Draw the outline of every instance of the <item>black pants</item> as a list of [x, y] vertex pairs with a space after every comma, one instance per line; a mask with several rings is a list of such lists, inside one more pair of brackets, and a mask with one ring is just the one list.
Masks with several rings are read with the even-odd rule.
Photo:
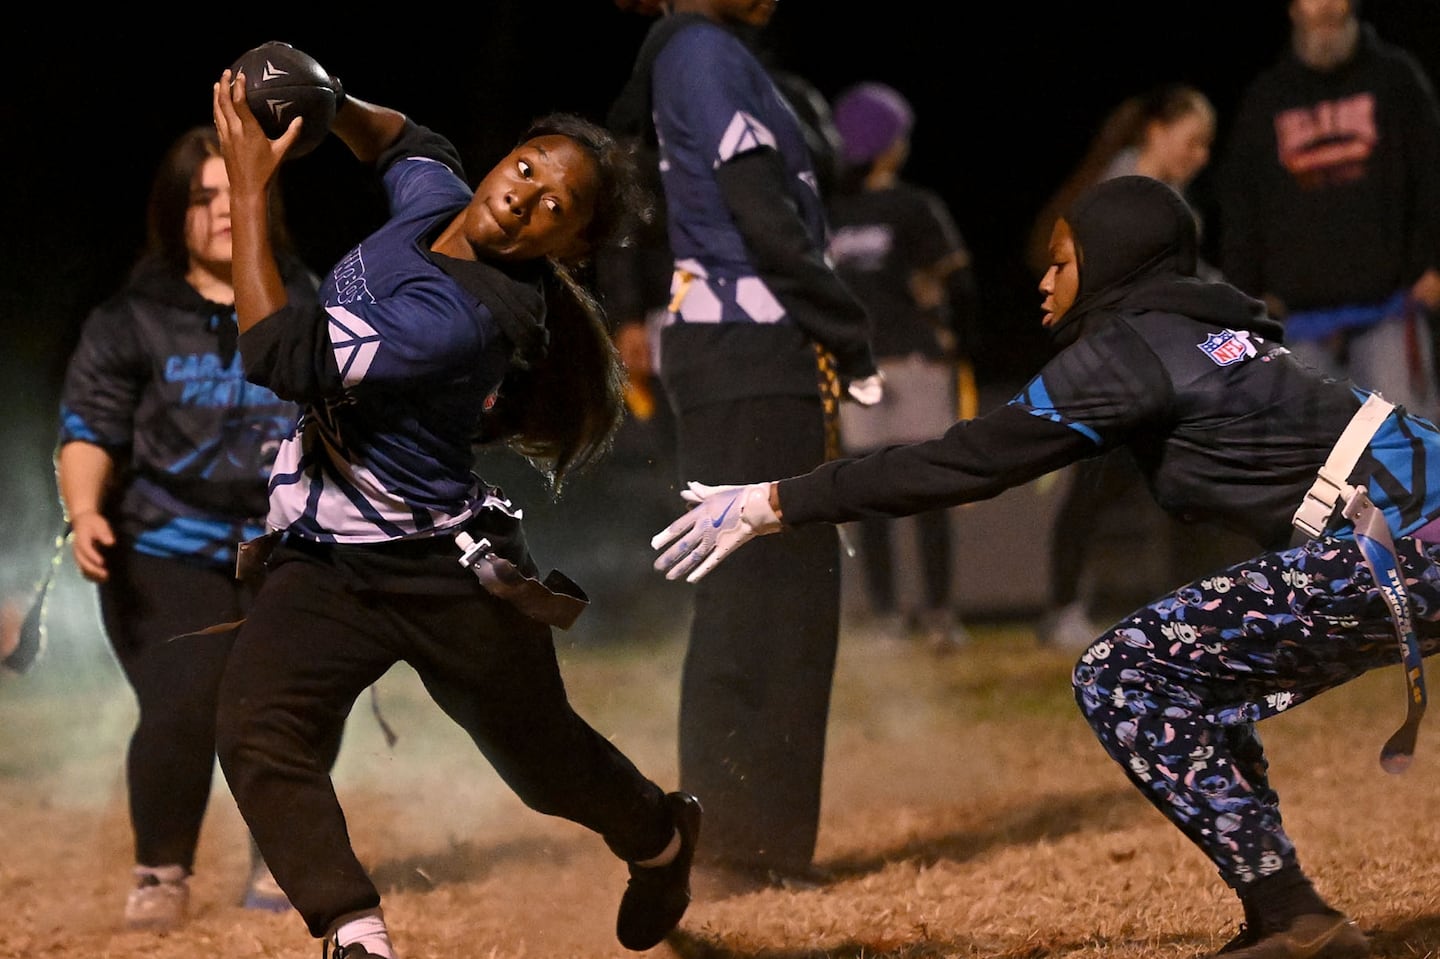
[[215, 763], [215, 710], [220, 680], [234, 637], [233, 630], [204, 635], [186, 635], [216, 624], [240, 619], [249, 595], [228, 571], [140, 554], [122, 545], [108, 553], [110, 577], [98, 590], [103, 624], [118, 664], [136, 696], [139, 713], [126, 756], [126, 778], [137, 865], [179, 865], [192, 870], [202, 822], [210, 794]]
[[[918, 549], [919, 568], [922, 575], [924, 610], [935, 611], [951, 609], [952, 561], [953, 557], [951, 519], [947, 510], [938, 510], [914, 515], [913, 519]], [[899, 611], [896, 578], [897, 558], [895, 554], [893, 534], [897, 520], [873, 516], [859, 521], [863, 569], [872, 612], [885, 615]]]
[[[682, 672], [679, 757], [680, 785], [705, 803], [706, 825], [699, 850], [699, 860], [791, 870], [810, 864], [818, 831], [826, 731], [839, 630], [839, 546], [835, 527], [820, 525], [756, 539], [697, 583], [692, 626]], [[824, 459], [824, 422], [819, 398], [773, 397], [710, 405], [681, 414], [679, 425], [680, 478], [711, 484], [740, 484], [777, 479], [808, 471]]]
[[324, 746], [342, 726], [357, 696], [399, 660], [413, 666], [433, 700], [469, 735], [500, 776], [530, 808], [574, 821], [597, 832], [622, 860], [642, 859], [659, 853], [674, 833], [662, 790], [570, 708], [549, 629], [482, 591], [477, 581], [464, 595], [422, 595], [357, 588], [321, 556], [294, 556], [273, 566], [237, 639], [221, 688], [218, 739], [221, 764], [241, 811], [277, 881], [316, 937], [325, 936], [342, 916], [379, 906], [379, 893], [355, 855], [327, 767]]

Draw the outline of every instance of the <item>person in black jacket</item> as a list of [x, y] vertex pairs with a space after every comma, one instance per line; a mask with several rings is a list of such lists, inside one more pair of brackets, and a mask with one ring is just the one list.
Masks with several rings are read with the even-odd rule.
[[1011, 401], [934, 439], [839, 461], [779, 481], [717, 488], [691, 483], [687, 498], [698, 505], [651, 540], [666, 576], [698, 579], [753, 536], [874, 515], [901, 515], [988, 498], [1078, 460], [1124, 447], [1131, 451], [1157, 501], [1173, 516], [1216, 521], [1253, 539], [1264, 551], [1158, 598], [1107, 629], [1082, 653], [1072, 675], [1077, 703], [1103, 746], [1147, 799], [1207, 855], [1244, 906], [1244, 926], [1222, 951], [1238, 959], [1293, 956], [1358, 957], [1369, 953], [1363, 933], [1315, 891], [1285, 830], [1255, 725], [1377, 667], [1403, 662], [1411, 703], [1405, 723], [1380, 751], [1387, 772], [1404, 771], [1425, 701], [1422, 659], [1440, 647], [1440, 428], [1352, 383], [1325, 377], [1290, 354], [1262, 303], [1224, 282], [1198, 278], [1195, 219], [1174, 189], [1149, 177], [1124, 176], [1092, 186], [1071, 205], [1052, 231], [1051, 264], [1042, 281], [1044, 321], [1061, 349]]
[[[164, 931], [185, 921], [197, 843], [213, 780], [217, 689], [234, 634], [185, 635], [242, 617], [252, 598], [250, 587], [235, 580], [236, 545], [262, 531], [268, 475], [276, 450], [299, 414], [297, 405], [245, 380], [237, 348], [229, 183], [215, 129], [207, 125], [186, 130], [171, 144], [155, 172], [147, 205], [147, 244], [121, 290], [91, 311], [67, 366], [61, 400], [56, 474], [76, 568], [97, 587], [103, 625], [118, 664], [136, 697], [140, 713], [126, 753], [126, 776], [137, 865], [123, 913], [126, 927]], [[286, 291], [297, 303], [315, 305], [317, 280], [291, 251], [277, 195], [271, 225]], [[257, 851], [252, 849], [252, 876], [243, 898], [245, 906], [273, 910], [290, 908]], [[332, 760], [339, 747], [339, 730], [324, 752]]]

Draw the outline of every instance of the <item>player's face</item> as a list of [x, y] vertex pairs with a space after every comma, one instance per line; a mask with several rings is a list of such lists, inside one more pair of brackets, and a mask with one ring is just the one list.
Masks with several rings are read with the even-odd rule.
[[479, 184], [467, 211], [466, 237], [478, 253], [497, 260], [510, 261], [552, 257], [566, 262], [586, 252], [585, 232], [592, 219], [599, 182], [599, 167], [590, 152], [564, 135], [546, 135], [529, 140], [511, 152], [487, 174]]
[[201, 264], [230, 264], [232, 257], [232, 242], [230, 212], [230, 186], [223, 158], [209, 157], [203, 161], [192, 183], [190, 201], [185, 218], [185, 242], [191, 262]]
[[1063, 217], [1055, 222], [1049, 246], [1051, 264], [1039, 283], [1039, 289], [1044, 295], [1042, 325], [1048, 328], [1059, 322], [1072, 306], [1077, 296], [1079, 285], [1079, 263], [1071, 229]]

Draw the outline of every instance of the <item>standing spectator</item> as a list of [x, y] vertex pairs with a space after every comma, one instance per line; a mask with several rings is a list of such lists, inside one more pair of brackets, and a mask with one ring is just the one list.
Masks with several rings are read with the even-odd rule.
[[1360, 21], [1353, 0], [1290, 0], [1291, 44], [1276, 63], [1258, 76], [1244, 93], [1220, 169], [1220, 265], [1231, 282], [1266, 301], [1272, 314], [1284, 322], [1286, 347], [1325, 373], [1349, 378], [1424, 416], [1439, 413], [1432, 325], [1440, 300], [1440, 112], [1430, 80], [1410, 53], [1379, 38], [1370, 24]]
[[[883, 400], [870, 407], [849, 403], [841, 408], [841, 440], [846, 454], [863, 454], [891, 444], [911, 442], [941, 433], [958, 417], [961, 370], [968, 371], [977, 346], [978, 293], [970, 253], [939, 195], [900, 178], [909, 155], [914, 115], [909, 101], [891, 86], [871, 82], [854, 86], [839, 94], [832, 108], [846, 168], [828, 207], [833, 234], [828, 250], [839, 276], [864, 304], [870, 319], [871, 345], [885, 383]], [[957, 619], [952, 596], [954, 546], [951, 512], [940, 510], [914, 516], [924, 606], [900, 613], [896, 582], [897, 558], [892, 537], [895, 521], [881, 516], [859, 520], [861, 557], [871, 610], [887, 632], [921, 636], [929, 648], [940, 653], [960, 647], [969, 638]]]
[[[1039, 643], [1066, 649], [1084, 648], [1103, 630], [1096, 622], [1102, 603], [1096, 556], [1108, 541], [1123, 551], [1127, 561], [1148, 544], [1157, 544], [1154, 583], [1128, 575], [1133, 590], [1111, 602], [1111, 612], [1122, 612], [1160, 588], [1168, 588], [1247, 555], [1252, 545], [1213, 523], [1190, 523], [1168, 515], [1155, 504], [1130, 450], [1120, 448], [1102, 456], [1083, 460], [1074, 466], [1051, 526], [1048, 605], [1036, 631]], [[1099, 182], [1123, 175], [1144, 175], [1165, 183], [1185, 198], [1195, 178], [1207, 167], [1216, 130], [1216, 112], [1210, 99], [1198, 88], [1182, 82], [1166, 82], [1124, 100], [1109, 112], [1079, 163], [1036, 217], [1027, 251], [1030, 266], [1038, 277], [1049, 267], [1049, 239], [1056, 219], [1082, 191]], [[1219, 271], [1202, 260], [1197, 265], [1198, 275], [1216, 280]], [[1198, 230], [1202, 220], [1191, 203]]]
[[542, 116], [472, 189], [452, 143], [399, 112], [338, 93], [332, 132], [381, 179], [390, 217], [332, 267], [320, 290], [322, 308], [287, 296], [269, 242], [266, 198], [297, 127], [270, 142], [247, 106], [244, 80], [226, 70], [213, 88], [213, 111], [233, 185], [239, 343], [247, 376], [305, 404], [298, 427], [280, 448], [272, 475], [268, 532], [246, 555], [269, 555], [263, 586], [233, 648], [219, 699], [219, 755], [240, 810], [307, 928], [338, 959], [395, 959], [378, 889], [356, 856], [320, 747], [341, 725], [359, 693], [403, 659], [527, 806], [590, 828], [629, 866], [616, 924], [617, 939], [629, 950], [649, 950], [674, 928], [690, 902], [689, 875], [702, 810], [694, 796], [664, 791], [572, 709], [558, 664], [552, 627], [569, 627], [587, 602], [574, 583], [555, 570], [540, 580], [515, 503], [474, 473], [475, 443], [508, 444], [559, 484], [604, 453], [621, 415], [621, 369], [593, 288], [593, 256], [620, 238], [645, 199], [630, 159], [604, 128], [569, 113]]
[[[168, 930], [185, 920], [198, 837], [211, 789], [216, 749], [215, 711], [220, 680], [234, 636], [233, 630], [194, 635], [207, 627], [244, 618], [251, 592], [234, 578], [237, 544], [262, 532], [268, 473], [279, 445], [294, 424], [298, 409], [266, 388], [246, 383], [238, 354], [231, 230], [231, 190], [215, 129], [209, 125], [188, 130], [169, 147], [153, 178], [147, 209], [147, 245], [121, 290], [89, 314], [65, 374], [56, 465], [59, 493], [72, 530], [73, 558], [83, 577], [97, 584], [102, 622], [118, 664], [136, 696], [140, 714], [127, 751], [126, 777], [136, 857], [135, 880], [123, 912], [128, 927]], [[316, 280], [291, 253], [277, 198], [271, 230], [287, 294], [298, 304], [316, 304]], [[289, 905], [252, 846], [252, 876], [243, 901], [249, 907], [284, 909]], [[321, 746], [321, 755], [333, 761], [339, 742], [339, 730]]]
[[[879, 389], [863, 309], [826, 263], [827, 224], [803, 127], [764, 66], [733, 29], [765, 27], [775, 10], [774, 0], [673, 0], [646, 36], [629, 81], [611, 110], [611, 127], [658, 146], [674, 275], [660, 347], [660, 378], [677, 419], [677, 459], [682, 476], [735, 484], [813, 467], [837, 450], [837, 402], [849, 385]], [[697, 858], [716, 888], [736, 889], [813, 878], [827, 722], [839, 629], [839, 545], [835, 529], [813, 529], [698, 587], [681, 681], [679, 763], [681, 788], [705, 795], [708, 827]], [[654, 12], [654, 2], [616, 0], [621, 7]]]

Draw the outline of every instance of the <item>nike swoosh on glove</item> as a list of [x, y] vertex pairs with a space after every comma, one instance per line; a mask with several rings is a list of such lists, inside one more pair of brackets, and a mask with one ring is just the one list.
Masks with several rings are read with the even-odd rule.
[[668, 581], [685, 576], [687, 582], [696, 583], [734, 551], [754, 537], [778, 532], [784, 527], [769, 504], [770, 483], [712, 486], [691, 482], [681, 496], [694, 507], [651, 539], [652, 549], [660, 549], [667, 543], [671, 544], [654, 562], [654, 569], [665, 573]]

